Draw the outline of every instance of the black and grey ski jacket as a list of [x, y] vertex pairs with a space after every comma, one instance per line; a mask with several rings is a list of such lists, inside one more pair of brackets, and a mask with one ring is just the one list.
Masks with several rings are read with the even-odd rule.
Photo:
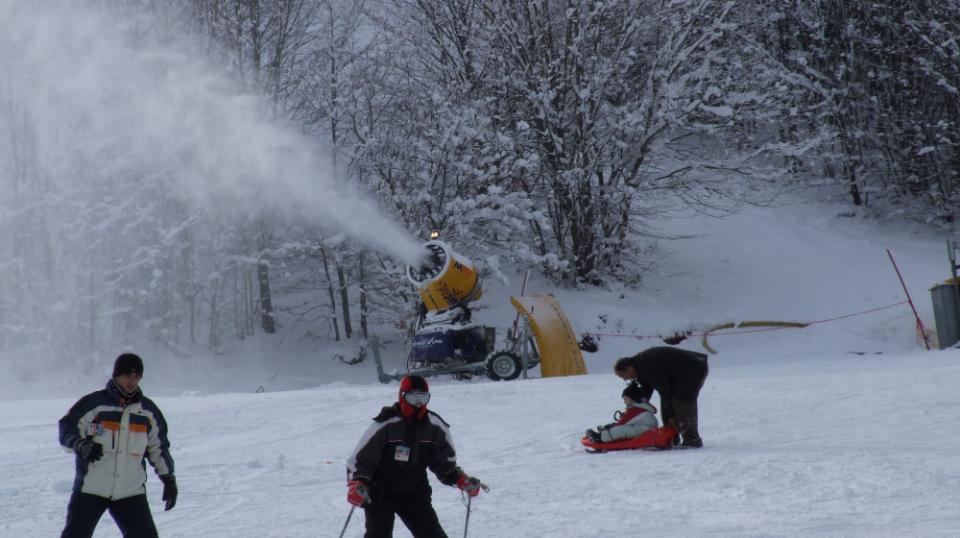
[[371, 498], [375, 504], [385, 501], [401, 501], [406, 498], [431, 494], [431, 489], [426, 474], [427, 467], [446, 485], [454, 485], [462, 473], [456, 462], [456, 453], [451, 438], [448, 424], [438, 415], [430, 411], [420, 420], [404, 418], [400, 413], [398, 404], [388, 407], [384, 407], [364, 434], [347, 463], [347, 480], [360, 480], [370, 487]]
[[119, 499], [144, 494], [146, 481], [145, 458], [149, 460], [159, 476], [174, 473], [174, 463], [169, 451], [166, 422], [158, 407], [149, 399], [143, 396], [139, 389], [129, 398], [124, 398], [111, 379], [105, 389], [88, 394], [79, 400], [59, 422], [59, 442], [69, 453], [78, 439], [87, 438], [103, 446], [103, 456], [97, 462], [88, 462], [77, 455], [74, 491], [91, 494], [112, 499]]

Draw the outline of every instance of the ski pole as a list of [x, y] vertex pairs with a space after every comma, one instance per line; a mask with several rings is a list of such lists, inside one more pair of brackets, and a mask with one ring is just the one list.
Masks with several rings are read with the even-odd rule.
[[[469, 524], [469, 520], [471, 511], [471, 504], [472, 498], [470, 495], [466, 495], [467, 501], [466, 505], [467, 509], [465, 525], [464, 534], [464, 538], [467, 538], [467, 533]], [[490, 492], [490, 487], [483, 483], [478, 481], [478, 487], [485, 492]]]
[[467, 535], [471, 510], [471, 502], [472, 498], [468, 494], [467, 499], [467, 507], [465, 524], [464, 533], [464, 538], [467, 538]]
[[348, 516], [345, 522], [342, 530], [339, 536], [341, 538], [343, 538], [344, 535], [356, 506], [352, 506], [348, 514]]

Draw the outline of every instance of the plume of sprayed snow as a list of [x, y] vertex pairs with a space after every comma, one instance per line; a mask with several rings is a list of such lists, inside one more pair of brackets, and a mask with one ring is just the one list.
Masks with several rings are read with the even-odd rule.
[[[127, 176], [130, 181], [147, 181], [162, 177], [171, 184], [172, 196], [194, 206], [199, 211], [281, 215], [290, 220], [334, 229], [407, 263], [415, 263], [421, 251], [419, 244], [369, 200], [340, 182], [324, 156], [328, 151], [289, 125], [269, 119], [261, 100], [237, 93], [228, 79], [185, 43], [159, 43], [139, 34], [140, 17], [97, 8], [87, 2], [0, 0], [0, 99], [23, 104], [29, 111], [46, 171], [54, 176], [95, 177], [99, 170]], [[76, 171], [79, 162], [92, 169]]]

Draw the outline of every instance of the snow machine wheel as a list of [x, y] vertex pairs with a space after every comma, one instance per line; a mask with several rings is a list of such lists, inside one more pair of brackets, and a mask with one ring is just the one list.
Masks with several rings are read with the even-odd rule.
[[512, 380], [518, 378], [522, 370], [522, 364], [520, 358], [515, 354], [508, 352], [500, 352], [489, 357], [486, 361], [486, 368], [487, 376], [493, 380]]

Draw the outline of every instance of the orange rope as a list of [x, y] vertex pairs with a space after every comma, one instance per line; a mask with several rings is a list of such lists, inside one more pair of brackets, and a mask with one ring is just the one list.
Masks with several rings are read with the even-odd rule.
[[811, 321], [808, 325], [823, 323], [853, 317], [870, 313], [902, 305], [907, 303], [910, 301], [904, 300], [897, 303], [892, 304], [871, 309], [853, 314], [849, 314], [812, 322]]

